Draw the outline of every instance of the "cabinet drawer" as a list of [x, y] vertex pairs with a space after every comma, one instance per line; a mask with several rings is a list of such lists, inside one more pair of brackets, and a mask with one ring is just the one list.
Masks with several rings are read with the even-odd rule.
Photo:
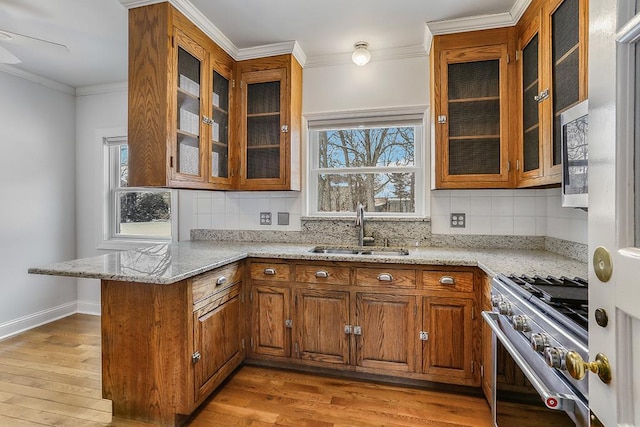
[[356, 282], [357, 286], [376, 286], [396, 288], [414, 289], [416, 285], [416, 274], [415, 270], [403, 269], [368, 268], [358, 268], [356, 272]]
[[251, 263], [250, 272], [250, 276], [252, 280], [262, 280], [286, 282], [290, 280], [290, 266], [286, 263], [273, 263], [269, 262], [263, 263], [257, 262], [259, 263]]
[[305, 283], [322, 283], [342, 285], [349, 285], [350, 270], [349, 267], [341, 267], [321, 265], [297, 265], [295, 269], [295, 281]]
[[237, 262], [224, 267], [196, 276], [192, 280], [192, 284], [193, 304], [227, 287], [232, 284], [242, 280], [242, 268]]
[[458, 271], [454, 272], [448, 271], [423, 271], [422, 275], [423, 281], [423, 289], [438, 292], [473, 292], [474, 282], [474, 272], [462, 272]]

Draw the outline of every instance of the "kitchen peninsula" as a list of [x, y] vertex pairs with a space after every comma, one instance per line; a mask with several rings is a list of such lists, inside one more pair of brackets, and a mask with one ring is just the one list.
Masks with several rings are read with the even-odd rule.
[[[480, 312], [487, 299], [488, 279], [499, 273], [586, 276], [587, 264], [544, 251], [482, 250], [412, 247], [408, 255], [312, 253], [313, 245], [237, 242], [190, 241], [137, 249], [29, 269], [30, 273], [101, 279], [102, 287], [103, 396], [113, 401], [114, 416], [166, 425], [180, 425], [241, 362], [340, 372], [345, 375], [364, 374], [476, 387], [481, 385], [480, 371], [482, 342]], [[438, 332], [447, 334], [446, 340], [439, 341]]]

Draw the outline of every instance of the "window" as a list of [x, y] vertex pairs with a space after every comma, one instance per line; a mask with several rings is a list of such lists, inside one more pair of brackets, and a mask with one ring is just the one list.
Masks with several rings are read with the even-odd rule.
[[[167, 189], [155, 188], [128, 187], [128, 149], [126, 137], [103, 137], [105, 173], [105, 197], [103, 221], [103, 238], [101, 247], [112, 248], [123, 246], [128, 242], [138, 245], [142, 242], [170, 242], [176, 234], [173, 206], [177, 206], [175, 201], [176, 197], [173, 191]], [[116, 242], [116, 246], [106, 244], [106, 242]]]
[[358, 203], [363, 203], [366, 211], [376, 216], [424, 216], [424, 199], [425, 187], [423, 173], [423, 113], [414, 115], [309, 120], [310, 157], [309, 202], [311, 215], [337, 215], [354, 212]]

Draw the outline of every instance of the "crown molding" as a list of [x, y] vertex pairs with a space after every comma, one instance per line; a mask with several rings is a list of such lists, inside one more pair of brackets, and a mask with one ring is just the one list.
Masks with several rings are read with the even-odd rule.
[[[427, 53], [423, 45], [374, 50], [370, 50], [371, 56], [370, 62], [405, 59], [421, 57], [425, 57]], [[328, 55], [309, 57], [307, 59], [305, 68], [312, 68], [352, 64], [352, 52], [344, 53]]]
[[75, 89], [75, 95], [78, 96], [96, 95], [99, 94], [121, 92], [128, 90], [128, 81], [120, 82], [79, 87]]
[[13, 75], [54, 90], [70, 95], [75, 96], [75, 90], [74, 88], [50, 79], [27, 72], [6, 64], [0, 64], [0, 71]]
[[426, 25], [432, 35], [439, 35], [488, 29], [513, 26], [517, 24], [522, 15], [531, 2], [531, 0], [517, 0], [509, 12], [474, 16], [447, 20], [427, 22]]
[[285, 42], [240, 49], [239, 50], [236, 60], [245, 60], [285, 54], [292, 54], [304, 68], [307, 61], [307, 58], [297, 41], [290, 41]]

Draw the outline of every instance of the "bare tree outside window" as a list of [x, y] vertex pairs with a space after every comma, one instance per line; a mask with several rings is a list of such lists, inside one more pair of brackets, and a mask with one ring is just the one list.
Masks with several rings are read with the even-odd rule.
[[363, 202], [368, 212], [396, 212], [415, 213], [416, 188], [415, 157], [415, 126], [405, 126], [403, 127], [380, 127], [326, 130], [318, 131], [318, 170], [317, 195], [319, 212], [353, 212], [358, 203]]

